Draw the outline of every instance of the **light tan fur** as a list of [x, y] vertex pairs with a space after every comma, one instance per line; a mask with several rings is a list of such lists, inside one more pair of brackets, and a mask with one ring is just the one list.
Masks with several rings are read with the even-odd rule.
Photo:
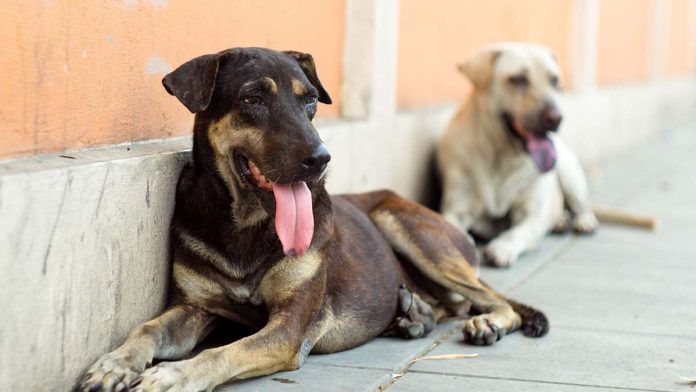
[[217, 251], [198, 239], [187, 231], [186, 229], [179, 227], [175, 227], [174, 231], [185, 247], [203, 259], [209, 262], [232, 277], [238, 279], [242, 279], [247, 275], [247, 271], [242, 270], [235, 265], [229, 263], [225, 257]]
[[306, 92], [306, 88], [304, 84], [300, 81], [296, 79], [292, 79], [292, 87], [294, 94], [299, 96], [305, 94]]
[[276, 83], [273, 79], [269, 77], [265, 77], [264, 79], [266, 82], [268, 87], [271, 94], [277, 94], [278, 90], [277, 84]]
[[262, 297], [265, 301], [269, 301], [273, 295], [275, 301], [281, 301], [286, 300], [295, 294], [295, 291], [299, 289], [320, 270], [324, 259], [319, 251], [315, 250], [311, 250], [304, 255], [296, 257], [287, 257], [275, 265], [266, 273], [261, 281], [259, 289]]
[[[438, 144], [437, 159], [443, 181], [442, 213], [448, 221], [465, 232], [470, 230], [486, 236], [495, 236], [494, 220], [509, 216], [512, 226], [493, 239], [484, 250], [487, 257], [493, 264], [503, 267], [511, 266], [522, 253], [536, 247], [543, 236], [562, 220], [564, 199], [575, 216], [573, 224], [575, 229], [582, 232], [592, 232], [598, 224], [588, 202], [586, 179], [577, 158], [556, 134], [548, 134], [556, 149], [557, 159], [555, 169], [541, 175], [528, 155], [505, 127], [500, 115], [504, 111], [523, 121], [537, 115], [545, 102], [558, 103], [558, 91], [550, 82], [551, 78], [559, 78], [559, 67], [551, 51], [543, 46], [519, 43], [497, 45], [485, 49], [458, 67], [472, 82], [474, 89], [468, 101], [463, 104]], [[523, 94], [513, 92], [509, 82], [510, 76], [525, 74], [530, 84]]]
[[211, 124], [209, 128], [209, 139], [215, 152], [217, 170], [225, 182], [230, 192], [236, 200], [244, 200], [244, 203], [234, 203], [236, 221], [242, 227], [253, 226], [269, 216], [261, 206], [257, 198], [245, 193], [240, 192], [237, 184], [242, 182], [238, 174], [231, 166], [232, 158], [228, 153], [234, 149], [243, 146], [256, 146], [263, 149], [263, 136], [260, 130], [253, 128], [242, 128], [234, 126], [235, 118], [233, 114], [227, 114], [219, 120]]

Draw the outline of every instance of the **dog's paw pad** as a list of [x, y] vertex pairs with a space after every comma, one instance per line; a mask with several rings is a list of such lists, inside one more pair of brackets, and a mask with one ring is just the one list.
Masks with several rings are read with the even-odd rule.
[[116, 353], [110, 353], [105, 355], [91, 367], [87, 371], [83, 377], [77, 390], [82, 391], [96, 392], [103, 391], [114, 391], [118, 392], [128, 390], [128, 385], [139, 375], [143, 368], [127, 358]]
[[519, 255], [516, 252], [501, 244], [493, 242], [486, 247], [484, 251], [484, 255], [486, 260], [491, 264], [497, 267], [506, 268], [510, 267], [516, 262]]
[[463, 327], [464, 340], [469, 344], [478, 345], [490, 345], [498, 341], [504, 337], [507, 332], [505, 328], [497, 324], [494, 319], [491, 319], [490, 315], [478, 315], [466, 321]]
[[592, 234], [597, 228], [599, 224], [598, 220], [592, 212], [585, 212], [575, 217], [573, 221], [573, 229], [576, 233], [583, 234]]
[[399, 289], [398, 295], [399, 299], [399, 311], [402, 315], [397, 318], [395, 327], [391, 333], [408, 339], [415, 338], [420, 338], [428, 335], [436, 327], [436, 318], [432, 308], [428, 303], [421, 299], [419, 295], [411, 291], [403, 284]]

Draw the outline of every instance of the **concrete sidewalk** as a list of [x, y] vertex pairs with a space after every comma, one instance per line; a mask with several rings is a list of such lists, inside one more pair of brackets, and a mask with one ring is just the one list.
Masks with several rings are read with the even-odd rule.
[[[680, 380], [679, 376], [696, 377], [696, 127], [692, 126], [664, 133], [658, 138], [588, 171], [595, 205], [660, 217], [662, 227], [656, 232], [620, 227], [603, 226], [595, 236], [587, 238], [568, 236], [547, 238], [539, 251], [525, 256], [510, 270], [482, 269], [481, 274], [485, 280], [511, 297], [544, 310], [552, 324], [550, 334], [541, 339], [529, 339], [516, 332], [490, 348], [464, 345], [458, 324], [453, 322], [442, 325], [426, 339], [410, 341], [380, 338], [350, 351], [328, 355], [312, 355], [300, 370], [232, 384], [221, 389], [225, 391], [376, 391], [437, 391], [460, 390], [496, 391], [576, 391], [605, 390], [670, 391], [696, 390]], [[478, 352], [478, 358], [408, 363], [418, 356]]]

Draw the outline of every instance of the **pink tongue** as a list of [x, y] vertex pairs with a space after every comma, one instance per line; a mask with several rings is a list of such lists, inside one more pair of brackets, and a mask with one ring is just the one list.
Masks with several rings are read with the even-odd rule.
[[550, 171], [554, 167], [556, 160], [556, 152], [551, 140], [545, 137], [531, 137], [526, 139], [526, 148], [540, 172], [544, 173]]
[[304, 254], [310, 246], [313, 235], [314, 225], [312, 207], [312, 198], [311, 193], [305, 182], [299, 182], [292, 184], [279, 184], [273, 183], [273, 191], [276, 203], [275, 225], [277, 234], [282, 244], [284, 253], [290, 256]]

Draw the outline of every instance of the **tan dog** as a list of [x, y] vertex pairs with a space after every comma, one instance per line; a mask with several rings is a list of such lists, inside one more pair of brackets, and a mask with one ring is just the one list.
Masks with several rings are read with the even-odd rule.
[[[572, 226], [579, 233], [592, 233], [598, 224], [588, 201], [586, 179], [577, 158], [555, 133], [563, 117], [558, 107], [559, 67], [555, 58], [548, 48], [534, 44], [512, 43], [488, 47], [460, 65], [460, 70], [472, 82], [474, 89], [469, 100], [461, 107], [438, 145], [438, 164], [443, 181], [442, 213], [448, 221], [463, 230], [493, 240], [484, 248], [485, 255], [495, 266], [510, 267], [522, 253], [537, 246], [542, 237], [554, 228], [560, 230]], [[508, 227], [500, 233], [500, 220], [507, 220]], [[572, 214], [572, 223], [564, 210], [564, 202]]]
[[[542, 313], [507, 299], [479, 281], [469, 263], [477, 263], [473, 245], [440, 215], [387, 191], [330, 197], [324, 188], [324, 176], [330, 156], [311, 122], [319, 102], [332, 103], [320, 82], [311, 55], [256, 48], [238, 48], [192, 59], [164, 78], [165, 88], [195, 114], [193, 159], [180, 175], [172, 226], [174, 257], [169, 307], [158, 317], [134, 329], [120, 348], [103, 356], [87, 371], [78, 388], [85, 391], [122, 391], [130, 388], [146, 391], [207, 391], [224, 382], [299, 368], [310, 352], [329, 353], [353, 348], [394, 327], [399, 335], [422, 337], [432, 330], [436, 317], [473, 311], [463, 328], [466, 340], [474, 344], [491, 344], [519, 328], [527, 336], [543, 336], [548, 330], [548, 321]], [[189, 360], [184, 358], [222, 317], [252, 328], [256, 333], [226, 346], [205, 350]], [[154, 359], [171, 360], [149, 368]]]

